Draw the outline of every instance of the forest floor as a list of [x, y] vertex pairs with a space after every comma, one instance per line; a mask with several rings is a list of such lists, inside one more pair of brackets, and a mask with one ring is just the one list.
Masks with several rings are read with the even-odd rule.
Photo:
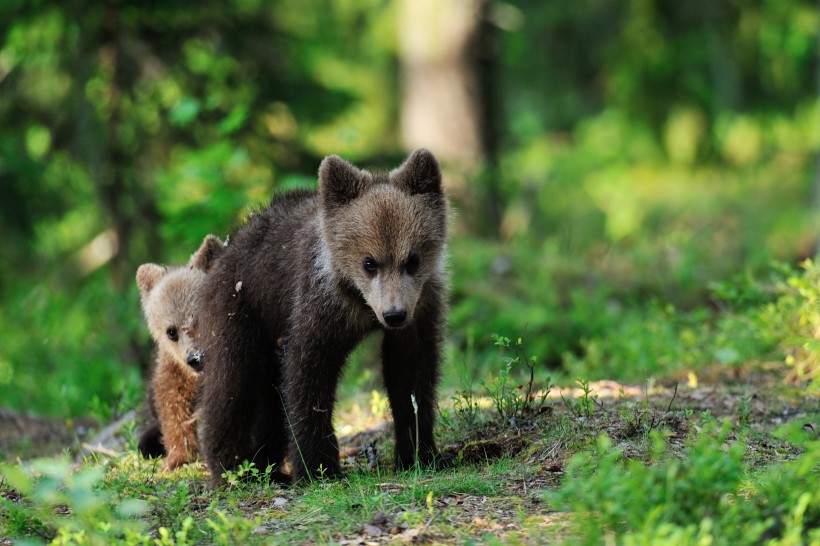
[[[816, 439], [820, 433], [820, 398], [782, 383], [780, 370], [771, 368], [728, 373], [719, 369], [664, 384], [629, 385], [608, 381], [584, 384], [574, 389], [553, 389], [542, 400], [538, 394], [528, 408], [514, 408], [501, 417], [493, 400], [460, 393], [443, 403], [438, 437], [441, 451], [455, 462], [448, 470], [395, 473], [390, 462], [392, 447], [390, 423], [376, 423], [357, 407], [340, 410], [337, 422], [356, 422], [357, 433], [340, 438], [346, 477], [339, 481], [319, 481], [305, 486], [289, 487], [268, 484], [263, 471], [249, 466], [228, 475], [228, 485], [218, 490], [206, 489], [207, 473], [200, 462], [174, 472], [163, 472], [158, 462], [139, 460], [133, 452], [133, 438], [126, 440], [126, 447], [102, 446], [71, 469], [74, 473], [88, 466], [102, 469], [91, 490], [104, 493], [112, 504], [135, 498], [142, 502], [137, 535], [119, 534], [125, 543], [158, 544], [336, 543], [345, 545], [376, 544], [398, 541], [410, 543], [503, 543], [538, 544], [569, 541], [579, 532], [579, 519], [552, 501], [551, 493], [561, 489], [569, 460], [580, 452], [594, 450], [600, 436], [607, 435], [624, 460], [650, 461], [654, 442], [663, 437], [667, 456], [684, 458], [686, 446], [709, 419], [732, 422], [728, 442], [742, 441], [750, 470], [796, 459], [802, 449], [774, 434], [777, 429], [791, 422]], [[89, 544], [97, 529], [86, 519], [81, 505], [72, 506], [72, 495], [43, 511], [30, 499], [38, 495], [34, 482], [49, 472], [33, 470], [29, 482], [3, 478], [0, 488], [9, 515], [0, 515], [0, 544], [12, 543], [10, 538], [25, 536], [42, 540], [61, 536], [61, 521], [71, 522], [71, 529], [82, 529]], [[63, 489], [71, 490], [71, 480], [62, 479]]]

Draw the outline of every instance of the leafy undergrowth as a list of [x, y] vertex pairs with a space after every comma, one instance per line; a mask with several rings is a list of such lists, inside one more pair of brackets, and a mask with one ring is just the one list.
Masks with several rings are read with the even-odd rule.
[[818, 437], [818, 399], [784, 390], [766, 370], [734, 381], [695, 386], [625, 385], [579, 381], [574, 389], [532, 389], [526, 401], [499, 378], [487, 388], [488, 399], [461, 391], [443, 406], [438, 435], [443, 451], [455, 461], [448, 470], [395, 473], [390, 462], [390, 426], [379, 426], [342, 439], [346, 478], [289, 488], [269, 484], [264, 470], [247, 465], [228, 475], [229, 486], [208, 491], [205, 468], [198, 463], [174, 472], [162, 472], [160, 462], [140, 460], [131, 448], [124, 454], [98, 455], [74, 465], [65, 458], [2, 465], [0, 532], [6, 543], [183, 545], [198, 544], [336, 543], [341, 544], [420, 543], [541, 544], [545, 543], [702, 544], [820, 544], [820, 441]]

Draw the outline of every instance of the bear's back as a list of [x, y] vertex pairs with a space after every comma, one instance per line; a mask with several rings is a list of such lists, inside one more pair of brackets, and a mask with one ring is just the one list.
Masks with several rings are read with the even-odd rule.
[[308, 256], [316, 245], [318, 233], [318, 214], [316, 193], [306, 191], [295, 191], [275, 196], [267, 208], [252, 214], [246, 223], [231, 235], [227, 247], [203, 286], [201, 302], [208, 314], [219, 313], [230, 316], [240, 313], [262, 323], [272, 332], [283, 332], [291, 307], [300, 273], [307, 274], [312, 262]]

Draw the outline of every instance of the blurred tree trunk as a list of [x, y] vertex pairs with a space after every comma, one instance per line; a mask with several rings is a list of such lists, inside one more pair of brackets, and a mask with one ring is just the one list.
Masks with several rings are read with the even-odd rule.
[[[131, 128], [130, 143], [124, 141], [123, 128], [127, 114], [124, 109], [140, 76], [139, 44], [120, 23], [119, 7], [114, 4], [103, 4], [99, 19], [91, 18], [81, 24], [83, 38], [81, 54], [78, 60], [77, 111], [77, 124], [72, 153], [86, 165], [99, 200], [110, 221], [110, 272], [113, 285], [121, 289], [133, 281], [133, 262], [135, 257], [146, 258], [139, 249], [152, 248], [156, 251], [160, 244], [155, 228], [159, 215], [153, 197], [139, 178], [138, 164], [146, 152], [143, 145], [148, 139]], [[95, 78], [105, 80], [105, 104], [93, 103], [86, 90], [88, 82]], [[144, 244], [135, 244], [135, 239], [145, 239]]]
[[[101, 9], [99, 17], [87, 17], [80, 23], [82, 39], [80, 53], [75, 62], [78, 81], [74, 98], [76, 117], [71, 152], [86, 168], [98, 199], [109, 220], [109, 229], [98, 239], [108, 246], [104, 251], [106, 261], [110, 262], [110, 278], [113, 286], [122, 291], [134, 282], [135, 262], [147, 260], [146, 251], [150, 248], [155, 255], [161, 255], [157, 226], [160, 220], [153, 193], [146, 187], [145, 174], [140, 173], [139, 164], [147, 152], [144, 143], [148, 141], [132, 124], [130, 141], [125, 136], [124, 126], [128, 115], [127, 104], [140, 77], [142, 51], [136, 39], [121, 25], [119, 7], [112, 3], [97, 8], [78, 1], [87, 10]], [[125, 362], [136, 362], [145, 378], [148, 374], [151, 362], [149, 345], [143, 344], [135, 332], [130, 332], [121, 358]], [[90, 97], [86, 89], [94, 79], [105, 81], [104, 99]]]
[[[496, 171], [498, 148], [496, 65], [495, 30], [488, 20], [489, 0], [402, 0], [399, 12], [399, 48], [402, 81], [401, 136], [406, 148], [427, 147], [444, 163], [446, 189], [477, 217], [483, 219], [484, 227], [497, 234], [500, 207]], [[467, 182], [482, 178], [481, 188]]]

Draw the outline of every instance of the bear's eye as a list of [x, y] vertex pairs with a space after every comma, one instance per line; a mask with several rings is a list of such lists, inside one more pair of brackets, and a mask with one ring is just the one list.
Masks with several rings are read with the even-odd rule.
[[179, 338], [178, 332], [177, 328], [172, 326], [172, 327], [167, 328], [166, 333], [169, 339], [174, 342], [177, 342]]
[[369, 273], [375, 273], [377, 270], [377, 265], [375, 261], [372, 257], [365, 257], [362, 264], [365, 271]]
[[406, 270], [409, 275], [414, 275], [418, 271], [420, 264], [420, 257], [414, 253], [409, 256], [406, 262]]

